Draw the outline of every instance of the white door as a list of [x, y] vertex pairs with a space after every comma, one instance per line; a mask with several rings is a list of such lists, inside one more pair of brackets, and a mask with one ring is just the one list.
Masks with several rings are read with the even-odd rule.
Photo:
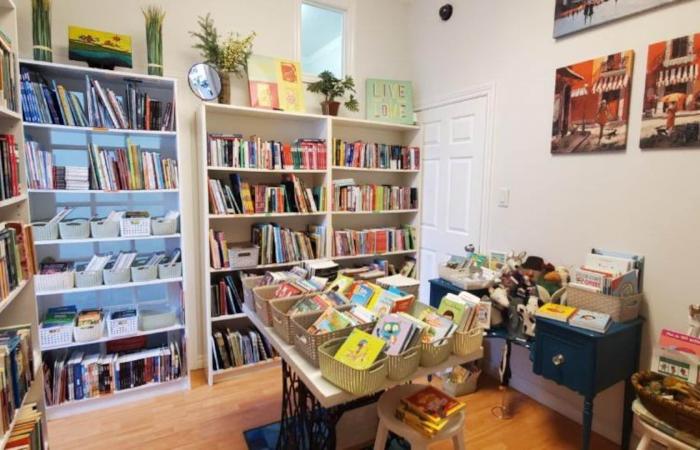
[[470, 243], [479, 248], [482, 230], [483, 196], [485, 189], [485, 164], [488, 105], [488, 97], [483, 95], [436, 107], [422, 110], [418, 116], [422, 127], [423, 176], [420, 263], [421, 299], [427, 303], [429, 296], [429, 280], [438, 277], [437, 267], [452, 255], [464, 255], [464, 247]]

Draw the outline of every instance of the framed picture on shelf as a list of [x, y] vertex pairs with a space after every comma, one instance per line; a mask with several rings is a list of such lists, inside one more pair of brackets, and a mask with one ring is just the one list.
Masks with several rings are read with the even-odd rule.
[[289, 60], [258, 55], [251, 55], [248, 61], [248, 73], [251, 107], [270, 109], [277, 109], [292, 112], [305, 112], [304, 93], [301, 78], [301, 69], [298, 61]]
[[75, 26], [69, 26], [68, 30], [69, 44], [69, 60], [84, 61], [91, 67], [107, 69], [114, 69], [116, 66], [132, 68], [132, 54], [131, 37], [127, 35], [123, 35], [115, 33], [89, 29]]
[[645, 149], [700, 148], [700, 103], [698, 97], [700, 93], [700, 33], [651, 44], [648, 49], [641, 132], [640, 133], [640, 148]]
[[556, 70], [551, 147], [552, 154], [583, 153], [624, 150], [626, 147], [630, 101], [630, 92], [633, 66], [634, 52], [631, 50], [562, 67]]
[[412, 86], [410, 81], [387, 80], [377, 79], [366, 79], [366, 118], [369, 120], [414, 125], [413, 97]]

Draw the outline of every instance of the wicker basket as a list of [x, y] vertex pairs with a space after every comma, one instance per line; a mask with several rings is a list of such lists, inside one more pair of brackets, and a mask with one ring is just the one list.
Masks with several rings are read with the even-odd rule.
[[59, 231], [58, 224], [54, 223], [46, 222], [33, 222], [32, 225], [32, 230], [35, 241], [41, 241], [54, 240], [58, 239]]
[[577, 308], [609, 314], [614, 322], [624, 322], [636, 319], [639, 315], [641, 305], [643, 298], [643, 294], [638, 294], [626, 297], [619, 297], [596, 293], [570, 286], [567, 289], [567, 305]]
[[421, 358], [421, 345], [414, 345], [398, 355], [387, 355], [387, 366], [388, 368], [387, 377], [392, 380], [397, 381], [404, 380], [410, 377], [419, 367]]
[[367, 332], [371, 332], [376, 322], [358, 325], [357, 327], [348, 327], [343, 329], [332, 332], [320, 334], [310, 334], [307, 329], [321, 316], [322, 312], [318, 312], [294, 316], [291, 319], [293, 331], [295, 348], [307, 359], [315, 366], [319, 367], [318, 351], [318, 347], [322, 344], [332, 339], [339, 338], [344, 338], [348, 336], [354, 328], [357, 328]]
[[[273, 296], [278, 288], [278, 285], [271, 285], [269, 286], [261, 286], [253, 289], [253, 294], [255, 305], [255, 309], [258, 316], [266, 326], [272, 326], [273, 323], [272, 318], [272, 314], [270, 306], [270, 302], [279, 298]], [[285, 297], [285, 299], [292, 299], [296, 301], [302, 299], [305, 295], [295, 295], [297, 296]]]
[[59, 234], [61, 239], [87, 239], [90, 235], [89, 219], [81, 219], [77, 218], [63, 221], [59, 223]]
[[420, 366], [425, 367], [433, 367], [440, 364], [446, 360], [452, 352], [454, 335], [443, 339], [435, 343], [421, 343], [421, 347]]
[[177, 278], [182, 276], [182, 262], [177, 262], [175, 263], [167, 263], [158, 265], [158, 278], [163, 279]]
[[[288, 298], [284, 299], [270, 300], [269, 305], [272, 315], [272, 325], [275, 332], [279, 336], [288, 344], [292, 345], [293, 343], [294, 329], [292, 325], [292, 317], [308, 314], [316, 314], [317, 311], [303, 313], [297, 314], [293, 316], [288, 314], [289, 310], [299, 301], [295, 298]], [[335, 308], [340, 311], [347, 311], [351, 309], [353, 305], [344, 305]]]
[[103, 284], [103, 270], [97, 270], [95, 271], [77, 271], [75, 274], [75, 286], [78, 288], [85, 288], [99, 286]]
[[251, 276], [241, 277], [241, 281], [243, 290], [243, 294], [244, 302], [252, 311], [256, 311], [253, 293], [253, 288], [254, 288], [260, 285], [264, 278], [264, 275], [255, 275]]
[[168, 235], [176, 234], [178, 227], [178, 219], [167, 219], [164, 217], [154, 217], [151, 221], [152, 234], [157, 236]]
[[93, 238], [114, 238], [119, 236], [120, 230], [120, 225], [119, 221], [112, 220], [108, 220], [105, 218], [94, 218], [90, 220], [90, 228], [91, 234]]
[[319, 360], [319, 365], [322, 376], [338, 387], [356, 396], [367, 396], [381, 389], [386, 380], [388, 370], [387, 359], [386, 355], [382, 352], [374, 363], [367, 369], [362, 370], [352, 368], [336, 360], [334, 356], [346, 338], [331, 339], [318, 347]]
[[112, 285], [130, 283], [131, 272], [129, 268], [120, 270], [104, 270], [103, 276], [105, 285]]
[[674, 428], [700, 438], [700, 410], [692, 408], [675, 400], [663, 398], [650, 392], [644, 385], [650, 381], [662, 381], [665, 376], [647, 371], [635, 373], [632, 377], [632, 384], [640, 400], [646, 409], [659, 419], [665, 422]]
[[477, 351], [481, 348], [483, 340], [483, 331], [481, 328], [477, 328], [470, 331], [464, 332], [455, 332], [453, 346], [453, 353], [460, 356], [467, 356]]

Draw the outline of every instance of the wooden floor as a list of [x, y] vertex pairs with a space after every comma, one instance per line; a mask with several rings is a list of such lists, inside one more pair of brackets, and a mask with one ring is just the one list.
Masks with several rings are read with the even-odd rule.
[[[281, 380], [280, 369], [276, 367], [222, 382], [211, 387], [206, 384], [203, 371], [194, 371], [192, 378], [192, 390], [167, 395], [137, 403], [49, 422], [50, 450], [75, 449], [105, 449], [114, 450], [137, 449], [246, 449], [242, 431], [279, 420], [281, 397]], [[512, 420], [503, 421], [496, 418], [490, 412], [492, 407], [500, 403], [501, 397], [495, 382], [486, 378], [481, 385], [479, 391], [463, 398], [467, 406], [467, 424], [465, 430], [467, 448], [480, 450], [533, 449], [580, 449], [580, 425], [518, 393], [511, 396], [514, 413]], [[604, 450], [617, 448], [613, 443], [594, 434], [591, 449]], [[451, 444], [434, 445], [434, 450], [451, 449]]]

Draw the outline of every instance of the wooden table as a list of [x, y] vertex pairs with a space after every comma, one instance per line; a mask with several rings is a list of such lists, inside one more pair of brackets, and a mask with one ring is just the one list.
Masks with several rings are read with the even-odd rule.
[[379, 395], [388, 389], [449, 368], [483, 358], [483, 348], [467, 356], [451, 355], [444, 363], [428, 368], [421, 367], [412, 375], [404, 380], [394, 381], [388, 380], [375, 392], [367, 396], [361, 397], [349, 393], [337, 387], [321, 376], [320, 369], [309, 363], [295, 347], [286, 343], [272, 328], [264, 325], [255, 313], [245, 305], [243, 309], [255, 326], [265, 337], [282, 359], [283, 394], [280, 433], [277, 444], [277, 449], [307, 449], [312, 450], [335, 449], [336, 433], [335, 426], [343, 413], [352, 409], [376, 402]]

